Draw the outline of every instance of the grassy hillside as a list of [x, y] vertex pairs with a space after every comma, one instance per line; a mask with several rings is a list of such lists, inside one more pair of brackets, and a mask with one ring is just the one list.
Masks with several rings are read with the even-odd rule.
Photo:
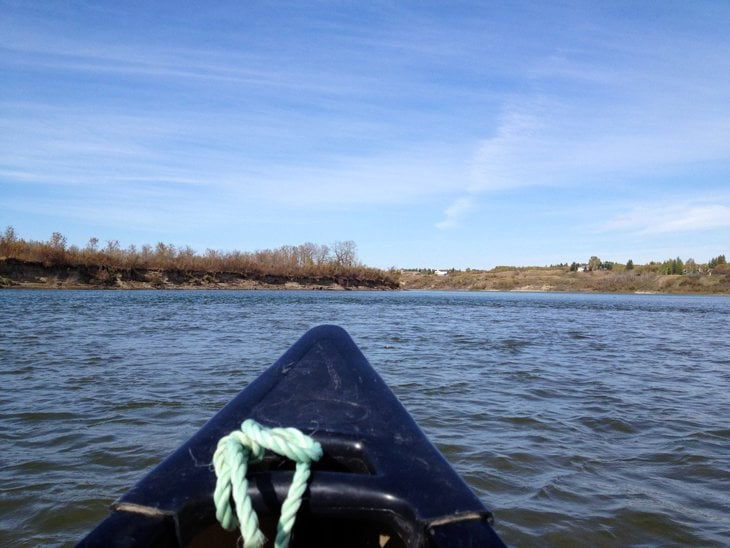
[[520, 268], [502, 267], [486, 271], [475, 270], [461, 271], [450, 271], [442, 275], [429, 271], [404, 271], [401, 275], [401, 285], [407, 289], [468, 290], [527, 291], [600, 292], [695, 293], [722, 294], [730, 294], [730, 268], [726, 265], [718, 265], [708, 274], [662, 274], [654, 269], [641, 267], [628, 270], [571, 271], [567, 268]]

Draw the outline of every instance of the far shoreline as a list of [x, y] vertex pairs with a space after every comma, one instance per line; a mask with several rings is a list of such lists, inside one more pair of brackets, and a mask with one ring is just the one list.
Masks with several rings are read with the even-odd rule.
[[465, 292], [562, 293], [717, 295], [730, 295], [730, 268], [724, 265], [707, 274], [662, 274], [645, 268], [630, 270], [603, 270], [577, 272], [558, 267], [540, 267], [502, 268], [485, 271], [475, 270], [442, 272], [436, 271], [391, 270], [387, 272], [364, 268], [336, 269], [326, 272], [293, 271], [289, 273], [241, 272], [178, 269], [132, 268], [115, 268], [96, 264], [88, 265], [53, 264], [0, 257], [0, 289], [123, 290], [170, 290], [249, 291], [272, 290], [333, 291], [407, 291], [412, 290]]
[[644, 268], [625, 270], [572, 271], [563, 267], [538, 267], [502, 268], [485, 271], [474, 270], [441, 272], [429, 271], [403, 271], [400, 278], [401, 286], [407, 289], [439, 290], [488, 291], [558, 293], [645, 294], [730, 295], [730, 270], [724, 266], [711, 274], [663, 274]]
[[398, 289], [376, 288], [369, 287], [311, 286], [288, 284], [284, 286], [270, 285], [254, 285], [245, 287], [227, 286], [193, 286], [185, 285], [161, 287], [105, 287], [86, 284], [70, 285], [22, 284], [0, 285], [0, 292], [7, 291], [44, 291], [119, 292], [123, 291], [142, 292], [184, 292], [188, 291], [209, 292], [248, 292], [271, 291], [336, 292], [384, 292], [413, 293], [460, 293], [467, 294], [490, 293], [519, 294], [609, 295], [670, 296], [730, 297], [730, 293], [722, 292], [714, 292], [642, 291], [619, 290], [613, 291], [579, 290], [537, 289], [475, 289], [453, 288], [411, 288], [403, 287]]
[[191, 269], [117, 268], [101, 265], [46, 264], [39, 261], [26, 261], [9, 258], [0, 258], [0, 289], [7, 288], [43, 289], [154, 290], [187, 289], [216, 290], [305, 289], [334, 291], [355, 289], [370, 290], [391, 290], [400, 289], [400, 284], [391, 277], [379, 271], [356, 268], [340, 268], [325, 272], [305, 272], [286, 274], [280, 273], [195, 270]]

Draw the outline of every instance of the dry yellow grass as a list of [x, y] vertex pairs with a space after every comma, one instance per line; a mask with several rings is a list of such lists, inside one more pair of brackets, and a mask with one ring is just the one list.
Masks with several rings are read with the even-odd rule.
[[453, 271], [443, 275], [411, 271], [404, 271], [401, 276], [401, 286], [406, 289], [457, 290], [596, 292], [689, 293], [730, 294], [730, 272], [720, 268], [712, 275], [663, 275], [643, 269], [616, 271], [571, 272], [566, 268], [531, 268], [499, 268], [488, 271]]

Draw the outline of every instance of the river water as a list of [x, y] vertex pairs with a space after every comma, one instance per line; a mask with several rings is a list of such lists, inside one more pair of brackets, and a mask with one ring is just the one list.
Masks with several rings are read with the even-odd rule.
[[496, 516], [496, 531], [511, 545], [730, 545], [730, 301], [729, 297], [528, 293], [221, 291], [7, 291], [0, 294], [0, 546], [72, 545], [106, 514], [108, 505], [188, 437], [279, 356], [310, 327], [330, 322], [344, 327], [425, 431]]

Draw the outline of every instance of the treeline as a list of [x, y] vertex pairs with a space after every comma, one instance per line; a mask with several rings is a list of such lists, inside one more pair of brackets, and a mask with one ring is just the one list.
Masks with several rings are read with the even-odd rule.
[[330, 246], [308, 243], [250, 252], [207, 250], [201, 255], [189, 246], [181, 247], [160, 242], [155, 245], [130, 246], [123, 249], [117, 240], [109, 240], [103, 245], [93, 236], [84, 247], [68, 244], [67, 238], [59, 232], [54, 232], [47, 241], [26, 240], [18, 236], [13, 227], [7, 227], [0, 239], [0, 257], [42, 264], [46, 267], [97, 267], [109, 271], [131, 270], [194, 271], [213, 273], [233, 273], [257, 279], [265, 276], [287, 278], [328, 278], [345, 277], [352, 280], [374, 281], [382, 282], [386, 285], [397, 284], [397, 274], [393, 271], [385, 271], [365, 266], [358, 260], [356, 244], [352, 241], [338, 241]]
[[610, 261], [604, 261], [593, 255], [588, 262], [580, 264], [575, 262], [571, 264], [569, 269], [573, 272], [605, 270], [618, 270], [644, 272], [669, 275], [708, 275], [718, 269], [724, 273], [728, 268], [725, 255], [720, 255], [712, 258], [705, 263], [697, 263], [692, 257], [684, 261], [679, 257], [659, 262], [652, 261], [645, 265], [635, 265], [630, 258], [624, 266]]

